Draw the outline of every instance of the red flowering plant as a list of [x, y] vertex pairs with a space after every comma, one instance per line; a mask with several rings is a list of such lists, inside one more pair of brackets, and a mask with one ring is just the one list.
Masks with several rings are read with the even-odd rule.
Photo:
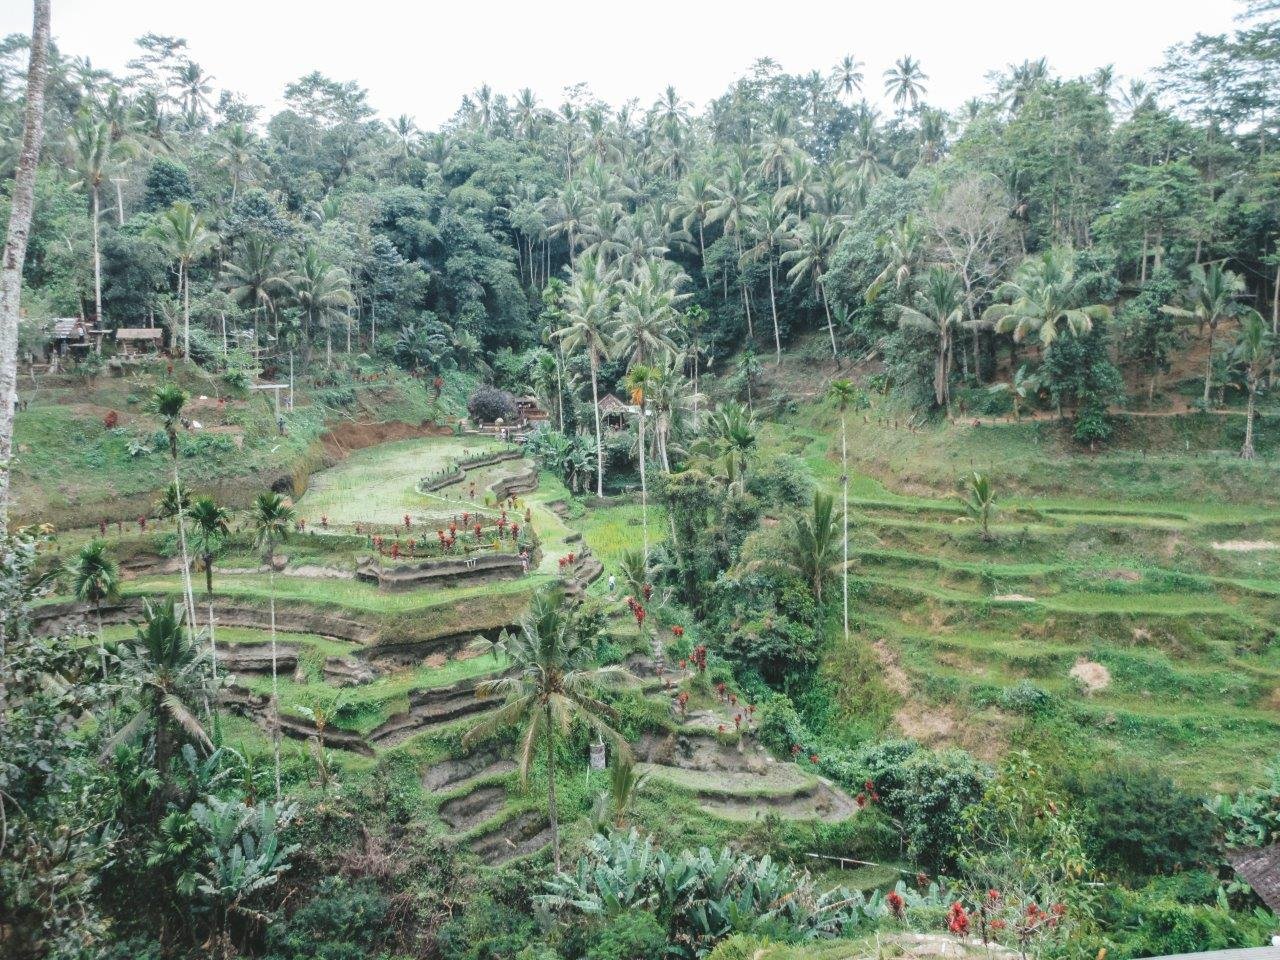
[[1067, 940], [1089, 897], [1087, 864], [1080, 833], [1064, 799], [1047, 782], [1042, 770], [1024, 753], [1013, 753], [1006, 757], [997, 776], [992, 780], [979, 801], [968, 808], [962, 817], [960, 834], [963, 839], [956, 858], [961, 872], [973, 883], [966, 896], [978, 934], [984, 942], [996, 941], [1018, 949], [1024, 955], [1041, 952]]
[[700, 645], [694, 648], [690, 658], [699, 673], [705, 672], [707, 668], [707, 649], [705, 645]]
[[885, 902], [891, 913], [895, 918], [901, 920], [905, 914], [905, 901], [902, 895], [896, 889], [889, 892], [885, 898]]

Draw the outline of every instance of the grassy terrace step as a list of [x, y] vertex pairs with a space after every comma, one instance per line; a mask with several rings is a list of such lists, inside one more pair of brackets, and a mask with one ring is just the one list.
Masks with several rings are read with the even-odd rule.
[[820, 779], [814, 775], [806, 774], [793, 764], [775, 761], [764, 772], [736, 771], [707, 771], [647, 763], [637, 763], [636, 769], [668, 782], [688, 792], [707, 797], [789, 797], [814, 791], [820, 784]]
[[1265, 622], [1249, 612], [1212, 594], [1158, 593], [1136, 591], [1115, 594], [1069, 590], [1038, 597], [1033, 594], [1031, 601], [996, 598], [1003, 595], [982, 594], [947, 586], [888, 576], [867, 575], [862, 578], [872, 589], [872, 600], [881, 605], [891, 605], [896, 594], [929, 599], [948, 604], [980, 607], [986, 609], [1041, 608], [1045, 611], [1089, 615], [1128, 615], [1155, 618], [1193, 617], [1198, 616], [1222, 618], [1253, 627], [1265, 627]]

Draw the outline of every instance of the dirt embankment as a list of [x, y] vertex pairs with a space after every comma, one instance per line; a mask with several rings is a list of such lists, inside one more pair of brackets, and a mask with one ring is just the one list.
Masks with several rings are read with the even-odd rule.
[[417, 425], [398, 421], [369, 423], [359, 422], [343, 422], [336, 425], [320, 437], [326, 457], [336, 461], [344, 459], [353, 452], [375, 445], [402, 440], [424, 437], [453, 435], [453, 428], [428, 421]]

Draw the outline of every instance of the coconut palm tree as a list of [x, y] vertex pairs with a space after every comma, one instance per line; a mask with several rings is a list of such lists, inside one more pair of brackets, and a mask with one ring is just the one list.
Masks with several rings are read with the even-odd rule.
[[325, 261], [316, 247], [310, 244], [304, 251], [294, 274], [292, 286], [293, 299], [306, 318], [306, 329], [309, 338], [316, 322], [322, 323], [325, 330], [326, 354], [326, 367], [332, 367], [332, 324], [335, 318], [345, 317], [344, 311], [354, 304], [346, 271]]
[[1016, 270], [1013, 279], [1000, 285], [995, 292], [995, 297], [1002, 302], [993, 304], [984, 311], [982, 320], [993, 324], [998, 333], [1012, 333], [1016, 342], [1034, 334], [1043, 349], [1049, 350], [1056, 339], [1065, 332], [1075, 336], [1090, 332], [1094, 323], [1111, 319], [1111, 310], [1107, 305], [1082, 303], [1087, 293], [1086, 278], [1076, 276], [1073, 250], [1059, 246], [1027, 259]]
[[863, 64], [851, 55], [845, 55], [835, 69], [833, 73], [832, 80], [837, 94], [850, 97], [856, 92], [861, 91], [864, 75], [862, 71]]
[[642, 501], [642, 520], [643, 554], [647, 566], [649, 555], [649, 540], [648, 531], [646, 462], [647, 458], [646, 429], [648, 392], [656, 379], [655, 370], [642, 364], [636, 364], [628, 371], [625, 382], [630, 393], [632, 404], [638, 408], [638, 446]]
[[222, 548], [230, 531], [230, 513], [208, 496], [196, 497], [190, 508], [189, 516], [192, 523], [192, 532], [195, 548], [200, 556], [205, 568], [207, 593], [211, 596], [213, 592], [213, 565], [216, 554]]
[[182, 412], [188, 399], [188, 394], [175, 384], [165, 383], [155, 388], [147, 403], [147, 410], [161, 419], [168, 441], [172, 470], [172, 504], [177, 524], [182, 570], [182, 578], [189, 628], [194, 629], [195, 611], [191, 580], [190, 559], [186, 537], [185, 515], [187, 500], [179, 475], [178, 466], [178, 429], [182, 421]]
[[923, 83], [929, 78], [922, 70], [919, 61], [908, 55], [897, 60], [892, 67], [884, 71], [885, 92], [901, 112], [908, 103], [913, 111], [917, 108], [921, 99], [927, 91]]
[[840, 535], [839, 529], [834, 519], [833, 498], [828, 494], [817, 492], [814, 496], [811, 511], [796, 518], [792, 530], [788, 554], [785, 561], [787, 567], [805, 580], [809, 585], [817, 602], [822, 604], [824, 588], [837, 561], [836, 542]]
[[840, 236], [840, 230], [834, 218], [814, 213], [800, 222], [788, 241], [791, 248], [781, 255], [781, 262], [791, 264], [787, 274], [793, 288], [809, 281], [815, 294], [821, 301], [825, 311], [833, 358], [839, 364], [839, 359], [830, 304], [823, 281]]
[[83, 111], [72, 125], [68, 137], [68, 149], [70, 164], [77, 178], [72, 188], [82, 188], [89, 192], [93, 259], [95, 320], [99, 325], [102, 321], [102, 282], [99, 228], [102, 184], [109, 178], [120, 158], [123, 142], [113, 140], [110, 124]]
[[848, 518], [848, 495], [849, 483], [847, 433], [847, 413], [849, 408], [860, 397], [860, 392], [850, 379], [836, 379], [828, 386], [828, 396], [836, 405], [840, 416], [842, 449], [842, 473], [841, 478], [843, 517], [842, 597], [843, 601], [843, 626], [844, 638], [847, 644], [849, 634], [848, 569], [849, 565], [848, 548], [849, 539]]
[[548, 782], [548, 806], [555, 870], [561, 869], [559, 827], [556, 794], [556, 736], [566, 734], [575, 720], [582, 720], [613, 745], [616, 757], [630, 758], [630, 750], [625, 740], [610, 724], [617, 713], [596, 697], [600, 686], [632, 678], [619, 666], [591, 667], [595, 637], [582, 627], [558, 589], [536, 593], [521, 621], [519, 631], [508, 640], [506, 651], [515, 671], [514, 675], [484, 681], [476, 687], [478, 697], [504, 697], [504, 705], [472, 728], [462, 739], [466, 747], [503, 729], [520, 728], [519, 768], [522, 782], [526, 784], [540, 741], [545, 748]]
[[263, 166], [255, 152], [256, 138], [252, 131], [242, 124], [234, 123], [225, 128], [213, 141], [212, 145], [217, 156], [215, 166], [219, 169], [227, 171], [231, 178], [231, 188], [230, 202], [234, 204], [237, 197], [240, 184], [246, 180], [250, 180], [263, 171]]
[[741, 261], [766, 260], [772, 320], [775, 337], [775, 366], [780, 365], [781, 359], [780, 329], [775, 282], [780, 253], [792, 234], [792, 217], [780, 206], [768, 201], [762, 201], [753, 208], [749, 221], [748, 232], [754, 243], [742, 255]]
[[111, 599], [117, 594], [120, 582], [118, 564], [110, 554], [106, 543], [100, 540], [94, 540], [82, 547], [68, 565], [72, 592], [77, 599], [93, 604], [97, 625], [98, 638], [101, 645], [103, 632], [101, 606], [104, 601]]
[[190, 359], [190, 265], [202, 257], [216, 242], [216, 235], [206, 228], [204, 219], [187, 200], [177, 202], [162, 214], [155, 227], [154, 234], [164, 250], [179, 264], [179, 284], [183, 305], [183, 359]]
[[275, 552], [277, 545], [286, 540], [296, 515], [290, 503], [278, 493], [262, 492], [255, 500], [252, 511], [251, 520], [255, 535], [255, 543], [262, 551], [269, 573], [269, 620], [272, 678], [272, 711], [276, 797], [278, 801], [281, 793], [280, 774], [280, 745], [277, 643], [275, 605]]
[[990, 521], [996, 510], [996, 490], [989, 476], [975, 471], [964, 479], [962, 486], [962, 499], [967, 513], [980, 524], [982, 539], [988, 541], [992, 539], [989, 528]]
[[634, 278], [621, 282], [616, 318], [616, 352], [632, 364], [646, 365], [658, 362], [664, 357], [673, 354], [677, 348], [672, 336], [677, 318], [676, 305], [686, 297], [676, 291], [674, 278], [662, 266], [670, 261], [654, 259], [647, 262]]
[[281, 245], [265, 236], [251, 234], [243, 239], [236, 247], [230, 259], [223, 264], [223, 280], [231, 297], [241, 306], [254, 314], [256, 343], [258, 319], [274, 309], [278, 296], [290, 296], [295, 275], [284, 265]]
[[1257, 457], [1253, 441], [1257, 392], [1262, 375], [1272, 360], [1275, 352], [1275, 340], [1259, 312], [1249, 307], [1241, 316], [1241, 326], [1232, 354], [1232, 360], [1241, 367], [1245, 378], [1247, 396], [1246, 431], [1241, 453], [1242, 458], [1251, 460]]
[[867, 303], [873, 303], [891, 280], [897, 290], [902, 290], [918, 268], [925, 252], [924, 232], [913, 218], [907, 217], [903, 222], [878, 238], [875, 245], [886, 259], [886, 266], [867, 288], [865, 298]]
[[[713, 186], [715, 201], [708, 213], [707, 224], [722, 222], [725, 235], [733, 235], [735, 242], [735, 251], [740, 260], [743, 250], [743, 233], [751, 210], [759, 196], [753, 182], [755, 177], [749, 175], [741, 162], [735, 160], [726, 169], [722, 177]], [[755, 340], [749, 295], [744, 277], [740, 273], [739, 282], [748, 328], [748, 339]]]
[[[705, 266], [706, 255], [705, 228], [710, 221], [711, 210], [717, 199], [711, 179], [704, 171], [695, 170], [680, 181], [678, 196], [671, 207], [669, 216], [672, 222], [679, 221], [685, 231], [691, 232], [696, 224], [699, 249], [699, 265]], [[703, 269], [705, 286], [710, 289], [711, 279]]]
[[1223, 268], [1221, 263], [1194, 264], [1189, 268], [1191, 285], [1186, 297], [1189, 307], [1166, 305], [1160, 309], [1167, 314], [1187, 320], [1194, 320], [1200, 328], [1207, 330], [1207, 354], [1202, 402], [1207, 409], [1210, 403], [1213, 376], [1214, 340], [1218, 325], [1225, 318], [1237, 315], [1241, 309], [1238, 301], [1245, 291], [1245, 283], [1242, 276]]
[[[184, 612], [178, 604], [166, 603], [154, 608], [149, 602], [134, 637], [120, 648], [121, 674], [139, 690], [140, 702], [137, 712], [104, 744], [103, 755], [110, 756], [118, 745], [130, 741], [150, 724], [154, 740], [155, 767], [162, 784], [161, 797], [167, 794], [171, 779], [171, 763], [183, 734], [210, 751], [214, 746], [196, 716], [196, 703], [209, 698], [212, 677], [209, 661], [202, 653], [190, 631], [183, 624]], [[163, 811], [163, 804], [157, 803], [156, 813]]]
[[931, 268], [925, 278], [922, 288], [916, 292], [913, 305], [901, 305], [898, 309], [900, 326], [926, 331], [936, 338], [937, 346], [934, 368], [934, 388], [936, 405], [950, 410], [950, 387], [949, 383], [952, 361], [953, 333], [963, 319], [964, 302], [958, 278], [951, 269], [939, 265]]
[[604, 451], [599, 407], [598, 378], [601, 362], [611, 356], [614, 349], [616, 324], [613, 315], [607, 275], [599, 262], [594, 257], [584, 257], [574, 275], [573, 281], [565, 291], [563, 321], [565, 325], [550, 334], [570, 352], [585, 351], [589, 360], [596, 445], [597, 497], [603, 497]]

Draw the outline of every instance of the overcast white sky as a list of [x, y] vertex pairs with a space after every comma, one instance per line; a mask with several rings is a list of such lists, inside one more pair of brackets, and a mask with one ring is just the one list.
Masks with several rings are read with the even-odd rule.
[[[869, 98], [881, 94], [881, 73], [896, 57], [909, 52], [924, 64], [930, 102], [951, 109], [987, 89], [986, 72], [1020, 60], [1045, 56], [1058, 73], [1075, 76], [1111, 62], [1120, 76], [1137, 76], [1161, 62], [1164, 49], [1199, 32], [1230, 31], [1237, 0], [924, 0], [763, 3], [752, 0], [600, 0], [469, 0], [401, 0], [216, 0], [53, 0], [53, 34], [65, 54], [88, 56], [94, 65], [117, 69], [134, 55], [133, 39], [148, 31], [185, 37], [193, 57], [215, 76], [215, 86], [239, 91], [254, 103], [276, 108], [285, 83], [313, 70], [366, 87], [372, 104], [386, 117], [409, 113], [424, 128], [432, 128], [453, 114], [462, 96], [486, 81], [499, 93], [530, 86], [545, 106], [558, 107], [564, 86], [586, 80], [596, 94], [615, 105], [633, 96], [648, 106], [668, 83], [701, 108], [760, 57], [771, 56], [789, 71], [830, 70], [845, 52], [864, 60]], [[0, 33], [29, 32], [31, 4], [26, 0], [0, 0]]]

